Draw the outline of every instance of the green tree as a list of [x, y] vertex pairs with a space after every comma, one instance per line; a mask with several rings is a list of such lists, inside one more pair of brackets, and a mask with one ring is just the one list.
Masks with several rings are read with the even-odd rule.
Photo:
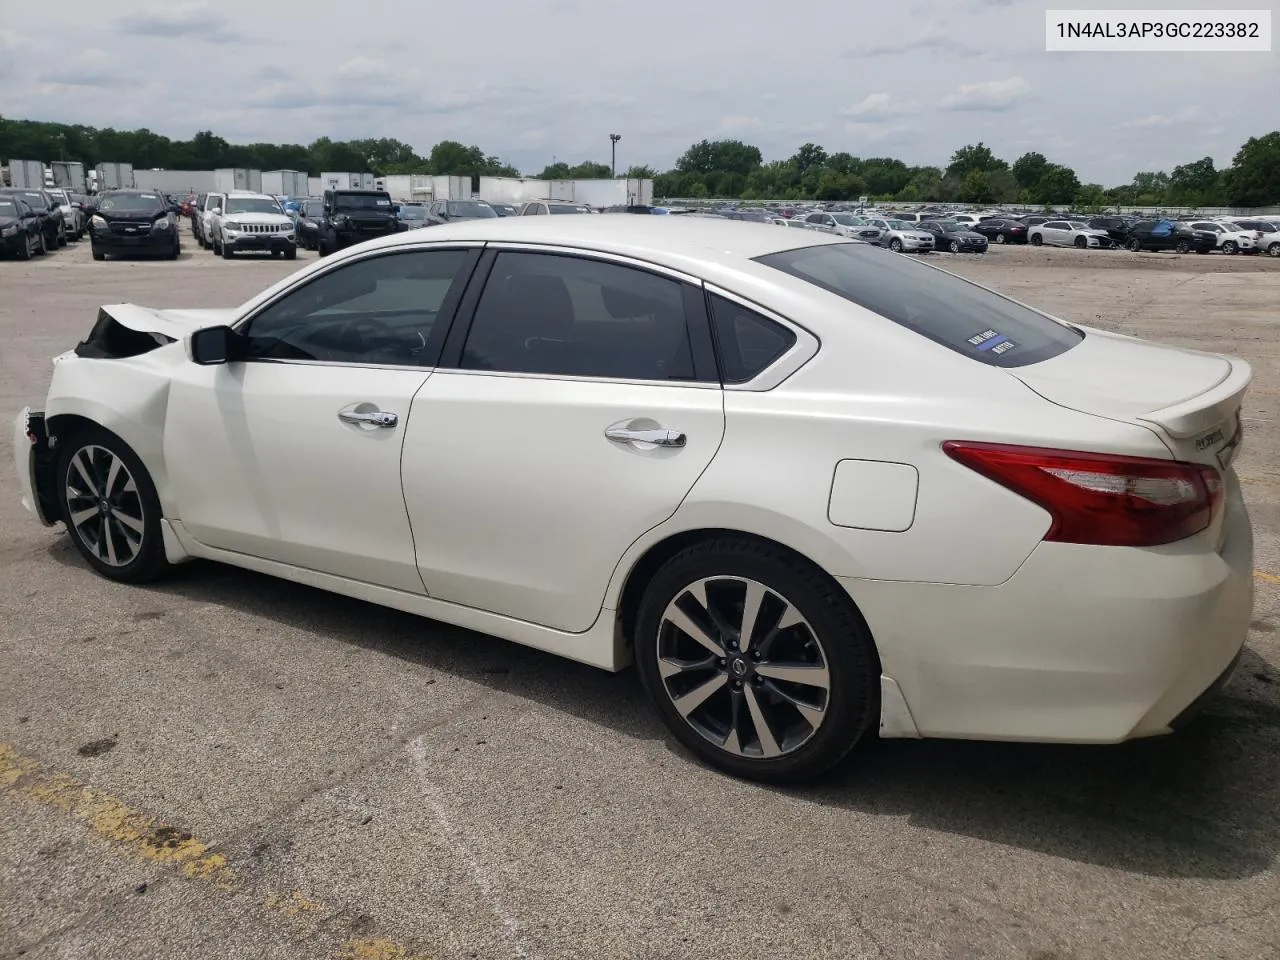
[[1219, 188], [1221, 176], [1210, 156], [1200, 160], [1175, 167], [1169, 177], [1168, 196], [1171, 203], [1182, 205], [1197, 205], [1209, 203], [1220, 194]]
[[989, 147], [980, 141], [975, 145], [967, 145], [955, 151], [945, 172], [947, 178], [962, 181], [972, 171], [988, 172], [1000, 169], [1007, 169], [1008, 164], [995, 156]]
[[713, 141], [703, 140], [691, 146], [677, 161], [675, 170], [688, 174], [707, 174], [718, 171], [736, 172], [745, 175], [760, 167], [763, 161], [760, 149], [737, 140], [723, 140]]
[[1048, 164], [1037, 183], [1030, 191], [1035, 203], [1043, 204], [1070, 204], [1080, 189], [1080, 183], [1074, 171], [1064, 166], [1056, 164]]
[[802, 176], [811, 169], [825, 167], [828, 162], [828, 155], [823, 148], [810, 142], [803, 145], [791, 159], [796, 169]]
[[632, 165], [624, 172], [623, 176], [627, 178], [642, 179], [654, 179], [657, 175], [657, 171], [646, 165]]
[[1235, 155], [1232, 167], [1225, 178], [1224, 191], [1229, 204], [1239, 206], [1265, 206], [1280, 205], [1280, 131], [1274, 131], [1261, 137], [1251, 137]]
[[1025, 189], [1031, 190], [1038, 186], [1048, 167], [1049, 163], [1043, 154], [1036, 152], [1028, 152], [1020, 157], [1013, 164], [1011, 171], [1018, 185]]

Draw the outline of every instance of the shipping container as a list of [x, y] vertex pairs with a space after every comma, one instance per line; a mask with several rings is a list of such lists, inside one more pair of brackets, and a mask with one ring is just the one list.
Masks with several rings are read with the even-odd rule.
[[134, 171], [134, 185], [139, 189], [151, 190], [163, 193], [183, 196], [193, 193], [206, 193], [216, 189], [215, 171], [209, 170], [201, 171], [177, 170], [140, 169]]
[[575, 201], [575, 181], [571, 180], [553, 180], [548, 183], [548, 192], [545, 196], [546, 199], [565, 201]]
[[132, 189], [135, 185], [133, 164], [128, 163], [104, 162], [98, 164], [95, 169], [96, 177], [96, 191], [101, 192], [116, 189]]
[[72, 193], [83, 195], [87, 193], [87, 187], [84, 164], [80, 162], [73, 162], [59, 161], [51, 163], [51, 168], [54, 184], [58, 187]]
[[8, 163], [9, 173], [9, 181], [11, 186], [27, 189], [45, 189], [44, 164], [40, 161], [10, 159]]
[[430, 178], [432, 182], [432, 200], [472, 200], [471, 177], [467, 176], [434, 176]]
[[531, 178], [483, 177], [479, 178], [478, 198], [490, 203], [506, 203], [518, 205], [530, 200], [545, 198], [549, 195], [549, 181]]
[[654, 183], [653, 179], [631, 178], [627, 180], [627, 203], [631, 205], [637, 205], [652, 206], [654, 194]]
[[282, 196], [290, 198], [308, 197], [308, 178], [304, 172], [289, 170], [276, 170], [261, 172], [260, 186], [261, 192], [274, 196]]
[[321, 183], [321, 190], [341, 190], [360, 189], [360, 174], [348, 172], [322, 172], [320, 177]]
[[226, 192], [236, 190], [262, 192], [262, 174], [260, 170], [244, 168], [223, 168], [214, 171], [214, 185], [213, 189], [217, 192]]

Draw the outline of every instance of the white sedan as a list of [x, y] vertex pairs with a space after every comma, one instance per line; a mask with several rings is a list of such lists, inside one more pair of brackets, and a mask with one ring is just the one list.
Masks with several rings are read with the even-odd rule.
[[1111, 248], [1116, 245], [1105, 230], [1090, 228], [1086, 222], [1057, 220], [1044, 222], [1031, 228], [1028, 234], [1028, 241], [1033, 245], [1043, 245], [1072, 246], [1078, 248]]
[[859, 241], [750, 223], [655, 217], [542, 217], [459, 222], [370, 241], [311, 264], [236, 308], [188, 311], [108, 304], [82, 344], [57, 357], [45, 403], [16, 417], [15, 450], [24, 503], [46, 526], [62, 522], [88, 565], [113, 581], [147, 582], [192, 557], [220, 561], [503, 637], [611, 671], [633, 664], [675, 737], [704, 760], [736, 775], [779, 781], [813, 775], [839, 762], [862, 737], [941, 737], [1109, 743], [1171, 731], [1231, 674], [1251, 618], [1253, 539], [1233, 464], [1241, 443], [1239, 412], [1252, 372], [1242, 360], [1157, 345], [1057, 320], [951, 274]]

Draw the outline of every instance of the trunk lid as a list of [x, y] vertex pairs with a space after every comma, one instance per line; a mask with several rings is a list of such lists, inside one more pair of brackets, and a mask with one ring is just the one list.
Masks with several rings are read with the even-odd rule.
[[1236, 358], [1164, 346], [1085, 327], [1086, 336], [1077, 346], [1048, 361], [1005, 370], [1050, 402], [1078, 411], [1115, 420], [1140, 423], [1156, 430], [1177, 459], [1228, 468], [1238, 455], [1240, 442], [1240, 405], [1253, 376], [1249, 364]]

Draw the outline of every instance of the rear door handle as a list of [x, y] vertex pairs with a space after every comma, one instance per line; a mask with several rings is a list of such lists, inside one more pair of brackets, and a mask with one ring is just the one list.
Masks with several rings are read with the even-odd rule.
[[339, 419], [344, 422], [361, 425], [369, 425], [386, 428], [394, 427], [398, 422], [398, 417], [395, 413], [375, 410], [366, 412], [362, 412], [351, 410], [343, 410], [338, 413]]
[[686, 437], [683, 433], [665, 428], [647, 429], [635, 429], [623, 427], [610, 427], [605, 432], [606, 437], [611, 440], [619, 442], [648, 443], [666, 447], [684, 447], [686, 443]]

